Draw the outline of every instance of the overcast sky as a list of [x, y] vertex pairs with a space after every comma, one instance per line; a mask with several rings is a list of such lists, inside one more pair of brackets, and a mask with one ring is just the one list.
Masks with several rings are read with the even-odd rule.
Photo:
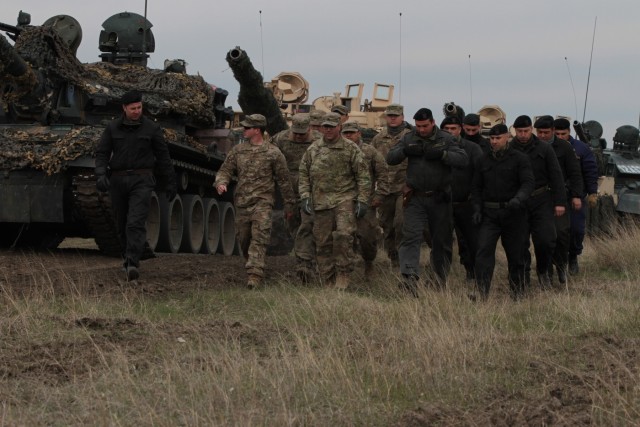
[[[298, 71], [310, 82], [310, 100], [344, 90], [346, 83], [365, 82], [365, 98], [371, 98], [374, 82], [393, 84], [396, 88], [395, 101], [404, 104], [408, 120], [419, 107], [431, 107], [438, 122], [442, 119], [442, 105], [453, 100], [469, 113], [487, 104], [497, 104], [506, 112], [509, 125], [519, 115], [565, 115], [582, 120], [595, 19], [597, 23], [585, 120], [597, 120], [603, 125], [609, 145], [616, 128], [625, 124], [638, 125], [640, 110], [640, 0], [539, 0], [535, 2], [514, 0], [400, 0], [392, 1], [352, 0], [294, 1], [276, 0], [194, 1], [148, 0], [147, 16], [153, 25], [156, 47], [149, 64], [152, 68], [162, 68], [164, 60], [179, 58], [187, 61], [189, 73], [199, 73], [210, 83], [229, 90], [228, 104], [237, 109], [238, 86], [225, 60], [226, 53], [236, 45], [246, 50], [255, 66], [268, 81], [282, 71]], [[111, 1], [63, 0], [2, 0], [0, 21], [15, 25], [19, 10], [30, 12], [33, 24], [40, 24], [50, 17], [59, 14], [71, 15], [81, 23], [84, 38], [77, 54], [82, 63], [99, 61], [98, 39], [102, 23], [113, 14], [124, 11], [144, 14], [145, 0]]]

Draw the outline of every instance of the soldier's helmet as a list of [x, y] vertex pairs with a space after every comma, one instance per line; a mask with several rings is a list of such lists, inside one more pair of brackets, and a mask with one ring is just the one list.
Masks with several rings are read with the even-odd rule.
[[640, 130], [633, 126], [629, 125], [625, 125], [617, 128], [616, 133], [613, 138], [614, 143], [614, 147], [626, 150], [637, 150], [638, 146], [640, 142]]

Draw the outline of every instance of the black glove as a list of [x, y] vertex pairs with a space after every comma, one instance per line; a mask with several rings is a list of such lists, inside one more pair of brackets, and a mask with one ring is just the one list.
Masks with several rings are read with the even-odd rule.
[[442, 147], [438, 147], [436, 148], [428, 148], [424, 150], [424, 158], [428, 160], [437, 160], [442, 159], [442, 158], [444, 154], [444, 148]]
[[96, 182], [96, 188], [101, 192], [108, 192], [108, 191], [110, 187], [110, 183], [109, 178], [105, 175], [99, 175]]
[[355, 210], [355, 214], [356, 218], [363, 218], [366, 214], [368, 207], [368, 205], [359, 201], [356, 202]]
[[423, 147], [421, 144], [407, 144], [403, 149], [405, 155], [410, 156], [422, 156], [424, 152]]
[[472, 215], [472, 223], [475, 225], [480, 225], [482, 222], [482, 213], [480, 212], [474, 212]]
[[506, 204], [505, 207], [510, 210], [516, 210], [521, 209], [522, 205], [520, 200], [519, 199], [514, 197], [515, 198], [510, 199]]
[[176, 198], [177, 194], [177, 189], [175, 185], [168, 185], [165, 193], [168, 200], [170, 202]]
[[302, 211], [308, 215], [312, 215], [313, 213], [313, 208], [311, 204], [311, 199], [309, 198], [305, 198], [301, 200], [301, 207]]

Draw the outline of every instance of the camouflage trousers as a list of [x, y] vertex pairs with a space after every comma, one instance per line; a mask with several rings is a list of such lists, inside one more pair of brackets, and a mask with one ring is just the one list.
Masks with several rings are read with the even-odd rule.
[[321, 279], [327, 282], [331, 282], [337, 273], [347, 273], [353, 271], [353, 244], [356, 225], [353, 200], [339, 203], [335, 208], [315, 211], [315, 215], [313, 227], [313, 234], [316, 244], [316, 258]]
[[264, 272], [266, 252], [270, 239], [272, 223], [271, 215], [272, 213], [272, 206], [267, 203], [259, 203], [253, 206], [240, 208], [236, 206], [235, 217], [236, 236], [240, 246], [241, 252], [246, 261], [245, 267], [248, 274], [256, 275], [260, 277], [264, 277]]
[[379, 234], [379, 226], [376, 214], [376, 209], [370, 207], [364, 217], [356, 219], [357, 229], [356, 233], [357, 239], [357, 250], [365, 261], [371, 261], [375, 260], [377, 254]]
[[378, 209], [380, 226], [383, 228], [384, 242], [384, 246], [388, 256], [392, 262], [398, 262], [398, 249], [402, 240], [403, 216], [402, 193], [385, 196], [382, 204]]
[[290, 221], [287, 222], [287, 227], [290, 234], [295, 239], [294, 244], [294, 250], [298, 266], [298, 268], [312, 268], [315, 257], [315, 245], [313, 235], [313, 231], [314, 215], [308, 215], [298, 210]]

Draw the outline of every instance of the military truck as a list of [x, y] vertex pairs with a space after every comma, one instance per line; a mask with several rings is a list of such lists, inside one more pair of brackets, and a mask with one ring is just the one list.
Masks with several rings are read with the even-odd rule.
[[0, 33], [0, 199], [0, 243], [1, 247], [54, 248], [66, 237], [94, 238], [101, 251], [118, 256], [122, 250], [116, 234], [108, 195], [95, 190], [94, 149], [106, 123], [121, 114], [120, 98], [127, 90], [136, 89], [144, 93], [144, 113], [162, 126], [178, 178], [178, 196], [170, 201], [160, 192], [153, 193], [148, 221], [149, 251], [223, 253], [229, 255], [235, 252], [234, 213], [230, 198], [219, 198], [212, 188], [216, 173], [234, 142], [224, 124], [231, 118], [232, 110], [224, 105], [227, 91], [208, 84], [202, 77], [187, 74], [184, 60], [170, 60], [163, 70], [146, 68], [147, 57], [155, 48], [152, 24], [142, 16], [129, 12], [118, 13], [104, 21], [99, 41], [101, 63], [83, 64], [74, 55], [83, 35], [80, 24], [69, 15], [58, 15], [38, 26], [30, 25], [30, 15], [20, 12], [17, 25], [0, 24], [0, 28], [14, 41], [13, 45]]

